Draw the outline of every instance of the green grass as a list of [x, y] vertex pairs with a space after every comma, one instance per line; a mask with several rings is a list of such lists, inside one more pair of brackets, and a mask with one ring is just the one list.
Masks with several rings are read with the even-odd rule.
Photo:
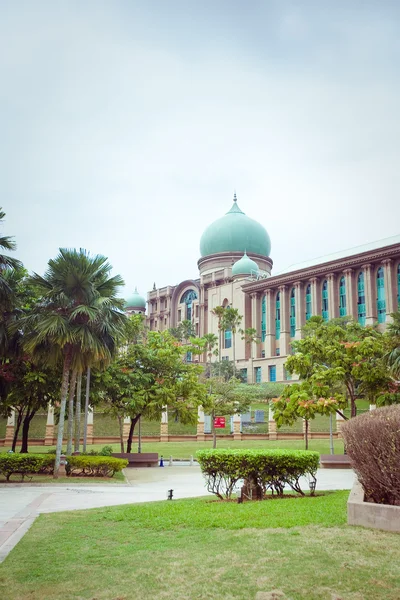
[[[212, 448], [212, 442], [193, 442], [151, 442], [142, 444], [142, 452], [155, 452], [167, 458], [171, 456], [175, 459], [189, 459], [191, 456], [195, 456], [197, 450], [208, 448]], [[282, 440], [278, 441], [258, 440], [253, 440], [235, 441], [231, 439], [217, 440], [217, 448], [229, 448], [254, 449], [252, 448], [273, 449], [277, 448], [286, 449], [304, 449], [304, 440]], [[309, 449], [319, 452], [321, 454], [329, 454], [329, 439], [315, 439], [309, 441]], [[50, 448], [46, 446], [30, 446], [29, 453], [47, 453]], [[335, 453], [343, 453], [343, 442], [340, 440], [334, 440]], [[105, 444], [98, 444], [87, 447], [90, 452], [91, 449], [100, 450]], [[114, 452], [120, 452], [119, 444], [112, 444]], [[10, 447], [0, 447], [0, 452], [6, 452]], [[133, 446], [133, 452], [137, 452], [137, 440]]]
[[[117, 484], [126, 483], [126, 478], [122, 472], [116, 472], [113, 477], [66, 477], [68, 476], [60, 477], [55, 481], [51, 475], [33, 474], [25, 477], [22, 479], [21, 475], [15, 474], [10, 477], [10, 483], [28, 483], [37, 484], [37, 483], [50, 485], [62, 483], [66, 483], [74, 485], [108, 484]], [[0, 483], [7, 483], [6, 478], [2, 475], [0, 475]]]
[[400, 581], [400, 535], [345, 526], [348, 491], [338, 491], [315, 497], [289, 498], [242, 504], [218, 502], [208, 498], [161, 502], [41, 515], [26, 535], [0, 566], [0, 597], [6, 600], [65, 600], [127, 600], [139, 598], [146, 600], [162, 599], [167, 600], [231, 600], [254, 599], [258, 591], [280, 590], [291, 600], [330, 600], [336, 597], [346, 600], [398, 600]]

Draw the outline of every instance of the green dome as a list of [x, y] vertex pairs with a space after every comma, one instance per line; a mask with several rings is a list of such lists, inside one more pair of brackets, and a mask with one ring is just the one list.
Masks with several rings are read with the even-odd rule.
[[271, 244], [270, 239], [266, 230], [261, 224], [245, 215], [238, 206], [235, 193], [233, 205], [229, 212], [222, 217], [212, 223], [204, 232], [200, 241], [200, 251], [202, 257], [222, 252], [247, 252], [266, 256], [270, 256]]
[[236, 262], [234, 264], [232, 268], [232, 275], [248, 275], [255, 272], [258, 272], [259, 270], [257, 263], [255, 261], [248, 257], [246, 251], [243, 256]]
[[138, 308], [145, 309], [146, 307], [146, 302], [145, 298], [138, 293], [137, 288], [135, 288], [135, 290], [132, 296], [128, 298], [128, 299], [125, 304], [125, 307], [134, 308]]

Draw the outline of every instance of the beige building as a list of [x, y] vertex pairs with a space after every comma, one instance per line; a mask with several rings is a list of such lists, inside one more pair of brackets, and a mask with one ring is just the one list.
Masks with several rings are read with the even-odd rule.
[[[210, 332], [218, 335], [218, 322], [212, 312], [215, 307], [221, 305], [237, 308], [243, 317], [241, 328], [255, 328], [259, 341], [251, 347], [244, 342], [238, 332], [235, 339], [236, 366], [248, 382], [287, 381], [284, 364], [291, 350], [291, 341], [300, 338], [303, 325], [313, 315], [322, 315], [325, 320], [350, 315], [364, 325], [378, 322], [383, 328], [400, 302], [400, 235], [288, 268], [278, 274], [272, 274], [271, 244], [268, 234], [262, 225], [246, 216], [239, 207], [235, 194], [232, 208], [222, 217], [210, 225], [203, 234], [200, 243], [201, 257], [198, 262], [199, 277], [182, 281], [178, 286], [155, 287], [148, 293], [147, 308], [147, 324], [151, 330], [162, 330], [177, 326], [182, 320], [190, 320], [198, 337]], [[233, 360], [232, 332], [226, 331], [223, 336], [222, 360]], [[130, 311], [144, 310], [144, 299], [136, 293], [130, 304]]]

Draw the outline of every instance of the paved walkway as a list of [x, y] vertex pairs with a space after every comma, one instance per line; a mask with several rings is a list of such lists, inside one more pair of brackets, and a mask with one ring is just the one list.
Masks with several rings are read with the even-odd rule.
[[[173, 495], [175, 499], [208, 495], [199, 466], [174, 466], [172, 467], [144, 469], [125, 469], [128, 484], [85, 484], [81, 485], [67, 484], [42, 485], [28, 484], [0, 484], [0, 563], [23, 536], [40, 513], [56, 512], [68, 510], [75, 510], [161, 500], [165, 500], [169, 489], [173, 489]], [[353, 470], [323, 469], [318, 471], [317, 480], [317, 490], [351, 489], [354, 479]], [[304, 490], [308, 486], [304, 481]]]

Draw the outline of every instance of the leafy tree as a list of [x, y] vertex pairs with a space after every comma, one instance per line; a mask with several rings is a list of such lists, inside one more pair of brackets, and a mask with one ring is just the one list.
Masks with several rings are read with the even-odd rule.
[[[14, 304], [13, 298], [15, 290], [10, 286], [10, 282], [6, 275], [11, 271], [22, 268], [22, 264], [19, 260], [4, 254], [3, 251], [16, 251], [16, 244], [12, 237], [0, 235], [0, 304], [3, 310], [6, 307]], [[4, 222], [5, 213], [0, 207], [0, 223]]]
[[385, 361], [391, 370], [393, 376], [399, 379], [400, 377], [400, 312], [396, 312], [391, 315], [393, 320], [387, 327], [388, 341], [388, 350], [385, 356]]
[[221, 361], [222, 340], [222, 336], [224, 327], [224, 317], [226, 309], [222, 306], [217, 306], [210, 312], [215, 316], [216, 316], [218, 324], [218, 360]]
[[117, 298], [118, 289], [125, 283], [119, 275], [113, 277], [109, 276], [111, 268], [106, 258], [100, 255], [92, 257], [84, 250], [76, 250], [60, 249], [59, 255], [54, 259], [50, 260], [44, 277], [34, 274], [30, 279], [31, 284], [37, 288], [42, 295], [42, 300], [38, 302], [23, 321], [24, 333], [24, 346], [35, 360], [39, 359], [48, 364], [61, 359], [63, 364], [61, 387], [60, 418], [57, 443], [54, 477], [58, 476], [64, 428], [65, 410], [71, 371], [77, 368], [85, 368], [91, 364], [103, 361], [109, 362], [116, 350], [119, 338], [123, 335], [126, 318], [123, 312], [123, 301]]
[[250, 350], [250, 357], [252, 361], [253, 359], [253, 345], [259, 343], [260, 341], [255, 328], [246, 328], [245, 330], [241, 329], [239, 331], [241, 334], [241, 339], [244, 340], [246, 345], [249, 346]]
[[236, 366], [236, 347], [235, 343], [237, 330], [243, 318], [239, 313], [238, 309], [234, 308], [226, 308], [224, 314], [222, 322], [223, 331], [230, 330], [232, 334], [232, 341], [233, 361]]
[[220, 377], [227, 381], [232, 378], [240, 379], [240, 374], [235, 365], [233, 361], [224, 360], [217, 363], [213, 363], [211, 367], [212, 376], [216, 377]]
[[207, 370], [208, 376], [211, 376], [211, 368], [212, 356], [218, 356], [218, 337], [212, 333], [208, 333], [203, 336], [203, 339], [206, 341], [205, 348], [207, 359]]

